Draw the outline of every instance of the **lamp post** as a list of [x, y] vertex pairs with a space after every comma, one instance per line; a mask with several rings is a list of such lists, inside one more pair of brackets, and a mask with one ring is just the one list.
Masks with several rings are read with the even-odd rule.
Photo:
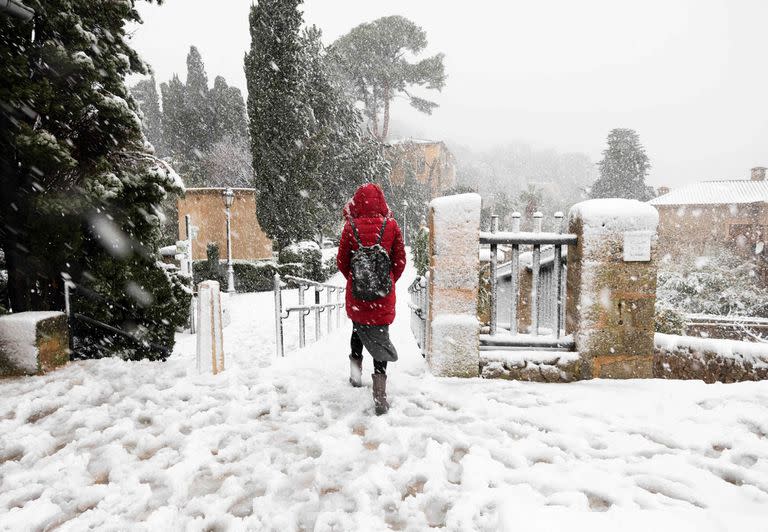
[[408, 243], [407, 240], [408, 227], [407, 224], [407, 214], [408, 202], [404, 199], [402, 203], [403, 211], [403, 241], [405, 247]]
[[231, 209], [234, 199], [234, 192], [232, 188], [226, 188], [223, 192], [223, 196], [226, 209], [226, 225], [227, 247], [227, 274], [228, 280], [227, 293], [235, 293], [234, 284], [234, 275], [232, 259], [231, 228]]

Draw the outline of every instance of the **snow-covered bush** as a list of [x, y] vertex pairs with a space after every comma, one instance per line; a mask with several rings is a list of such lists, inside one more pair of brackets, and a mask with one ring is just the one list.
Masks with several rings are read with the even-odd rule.
[[260, 262], [235, 262], [233, 266], [235, 281], [235, 290], [238, 292], [249, 292], [268, 291], [273, 289], [273, 279], [274, 275], [277, 270], [277, 265], [272, 261], [264, 261]]
[[729, 250], [721, 249], [707, 256], [695, 257], [676, 262], [662, 261], [658, 273], [657, 298], [659, 302], [680, 312], [719, 315], [752, 316], [768, 316], [768, 288], [761, 286], [754, 262]]
[[662, 301], [657, 301], [655, 307], [654, 320], [655, 332], [667, 334], [682, 335], [684, 331], [686, 322], [684, 314]]
[[329, 279], [338, 272], [337, 259], [337, 255], [336, 253], [323, 260], [323, 279], [327, 280]]
[[428, 270], [429, 264], [428, 250], [429, 240], [429, 232], [428, 228], [424, 226], [420, 226], [413, 234], [413, 240], [411, 244], [414, 264], [416, 271], [419, 276], [424, 276]]
[[299, 275], [315, 281], [324, 281], [322, 253], [318, 244], [312, 241], [303, 241], [287, 246], [279, 251], [279, 262], [282, 264], [302, 264], [302, 271]]

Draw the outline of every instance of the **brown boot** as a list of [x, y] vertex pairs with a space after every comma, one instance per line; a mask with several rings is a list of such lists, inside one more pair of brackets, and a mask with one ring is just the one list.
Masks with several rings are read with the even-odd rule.
[[386, 374], [380, 374], [374, 373], [372, 376], [373, 385], [372, 389], [376, 416], [387, 413], [389, 409], [389, 405], [386, 394], [386, 381], [387, 377]]
[[349, 380], [350, 384], [354, 387], [362, 387], [362, 357], [358, 358], [356, 357], [350, 356], [350, 376]]

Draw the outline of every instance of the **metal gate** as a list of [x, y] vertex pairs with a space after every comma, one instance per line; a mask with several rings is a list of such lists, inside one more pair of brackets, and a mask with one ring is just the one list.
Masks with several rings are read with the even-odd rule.
[[[559, 212], [554, 215], [556, 232], [542, 232], [543, 213], [537, 212], [533, 216], [533, 231], [525, 232], [520, 230], [521, 215], [517, 212], [512, 214], [512, 231], [500, 232], [498, 228], [498, 216], [492, 215], [491, 232], [480, 232], [480, 243], [490, 246], [490, 313], [489, 326], [480, 336], [481, 351], [515, 348], [543, 348], [574, 349], [573, 338], [564, 335], [565, 299], [565, 271], [564, 258], [567, 253], [567, 246], [577, 244], [577, 235], [562, 233], [563, 214]], [[519, 330], [519, 305], [521, 268], [530, 268], [531, 286], [527, 299], [530, 324], [527, 331]], [[509, 318], [502, 323], [499, 319], [499, 279], [503, 280], [505, 296], [505, 316]], [[499, 245], [510, 246], [510, 259], [506, 264], [499, 265]]]

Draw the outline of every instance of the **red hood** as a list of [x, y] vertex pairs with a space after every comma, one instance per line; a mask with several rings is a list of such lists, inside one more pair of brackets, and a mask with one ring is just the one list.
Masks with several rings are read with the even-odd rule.
[[371, 217], [375, 217], [380, 216], [387, 217], [391, 214], [382, 190], [378, 185], [369, 183], [359, 187], [353, 196], [352, 200], [345, 206], [344, 211], [345, 219], [347, 216], [347, 209], [352, 218]]

